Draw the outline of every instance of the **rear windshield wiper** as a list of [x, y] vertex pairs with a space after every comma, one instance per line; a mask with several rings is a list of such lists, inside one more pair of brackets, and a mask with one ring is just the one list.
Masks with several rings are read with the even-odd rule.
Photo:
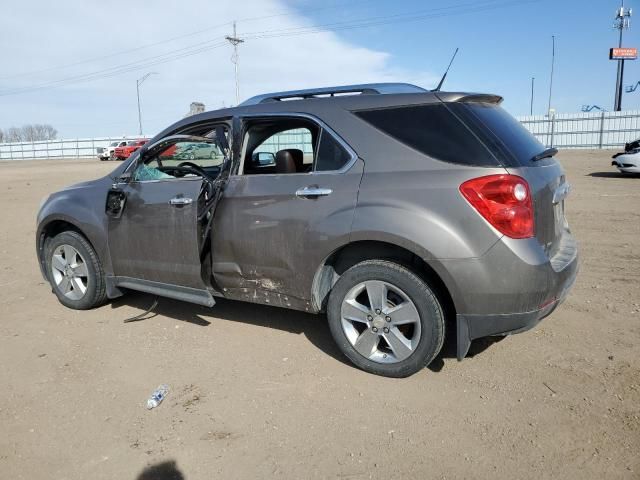
[[534, 162], [547, 158], [555, 156], [558, 152], [557, 148], [553, 148], [548, 148], [541, 152], [533, 156], [530, 161]]

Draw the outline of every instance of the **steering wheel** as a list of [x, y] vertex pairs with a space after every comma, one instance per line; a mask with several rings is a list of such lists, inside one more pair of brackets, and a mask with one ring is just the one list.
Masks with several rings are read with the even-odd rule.
[[204, 176], [207, 176], [206, 171], [200, 166], [192, 162], [188, 161], [184, 161], [177, 165], [178, 168], [183, 168], [187, 167], [197, 171], [199, 173]]
[[211, 176], [200, 166], [192, 162], [186, 161], [177, 165], [177, 168], [189, 168], [196, 171], [200, 175], [205, 178], [211, 179]]

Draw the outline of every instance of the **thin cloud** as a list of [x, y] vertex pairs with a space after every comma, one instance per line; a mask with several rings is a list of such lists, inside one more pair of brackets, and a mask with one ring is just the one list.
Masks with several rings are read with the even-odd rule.
[[[312, 26], [312, 22], [279, 0], [217, 1], [198, 0], [176, 8], [175, 2], [163, 0], [144, 5], [126, 1], [98, 2], [78, 0], [65, 2], [63, 9], [58, 3], [38, 1], [17, 3], [0, 22], [0, 42], [11, 47], [3, 50], [3, 63], [14, 67], [7, 75], [45, 69], [105, 55], [230, 22], [235, 18], [255, 17], [289, 13], [244, 24], [238, 23], [238, 33], [260, 30], [278, 30]], [[146, 81], [141, 90], [146, 134], [154, 133], [181, 117], [186, 112], [191, 101], [203, 101], [210, 110], [235, 103], [234, 69], [230, 60], [231, 48], [226, 46], [144, 69], [89, 82], [67, 83], [57, 87], [0, 98], [0, 127], [36, 122], [47, 122], [57, 127], [63, 136], [87, 136], [118, 135], [137, 132], [137, 115], [135, 81], [149, 70], [160, 73]], [[352, 83], [412, 80], [430, 87], [438, 80], [431, 72], [398, 70], [389, 53], [365, 48], [346, 41], [331, 31], [311, 35], [247, 40], [240, 48], [240, 64], [241, 97], [245, 98], [266, 91]], [[178, 49], [191, 43], [224, 37], [230, 30], [221, 28], [170, 43], [68, 68], [0, 80], [0, 90], [18, 89], [105, 69]]]

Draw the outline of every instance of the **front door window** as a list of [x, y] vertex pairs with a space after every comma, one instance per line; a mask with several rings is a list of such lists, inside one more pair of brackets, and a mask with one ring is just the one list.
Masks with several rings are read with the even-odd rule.
[[[196, 176], [204, 177], [211, 180], [216, 178], [220, 172], [225, 157], [222, 147], [212, 134], [213, 138], [207, 137], [187, 137], [183, 140], [173, 140], [165, 147], [160, 146], [145, 156], [144, 161], [136, 167], [133, 177], [135, 181], [168, 180], [178, 178], [186, 178]], [[228, 135], [225, 129], [225, 136]]]

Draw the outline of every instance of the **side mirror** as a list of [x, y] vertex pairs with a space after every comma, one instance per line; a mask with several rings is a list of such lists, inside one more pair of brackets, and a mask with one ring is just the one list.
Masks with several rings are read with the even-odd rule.
[[128, 183], [131, 181], [132, 177], [132, 170], [130, 169], [131, 170], [122, 173], [117, 179], [117, 183]]

